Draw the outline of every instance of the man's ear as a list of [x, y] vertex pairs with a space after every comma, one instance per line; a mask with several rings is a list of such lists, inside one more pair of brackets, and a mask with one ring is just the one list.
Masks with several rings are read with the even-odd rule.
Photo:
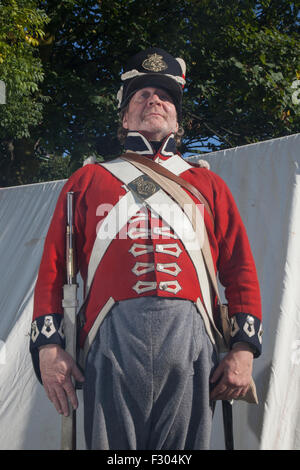
[[174, 132], [177, 133], [179, 129], [179, 125], [177, 120], [176, 123], [176, 128]]
[[128, 129], [128, 112], [127, 109], [124, 113], [122, 120], [122, 124], [124, 129]]

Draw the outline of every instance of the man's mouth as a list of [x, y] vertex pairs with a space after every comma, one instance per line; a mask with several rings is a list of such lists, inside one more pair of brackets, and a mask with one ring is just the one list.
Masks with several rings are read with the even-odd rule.
[[145, 118], [153, 116], [155, 116], [164, 117], [159, 113], [147, 113], [149, 114], [145, 115]]

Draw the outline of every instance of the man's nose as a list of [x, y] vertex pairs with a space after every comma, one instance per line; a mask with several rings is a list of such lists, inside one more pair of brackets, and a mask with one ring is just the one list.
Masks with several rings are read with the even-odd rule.
[[161, 100], [158, 94], [154, 93], [152, 93], [154, 94], [150, 96], [148, 100], [148, 103], [149, 105], [158, 104], [160, 105], [162, 101]]

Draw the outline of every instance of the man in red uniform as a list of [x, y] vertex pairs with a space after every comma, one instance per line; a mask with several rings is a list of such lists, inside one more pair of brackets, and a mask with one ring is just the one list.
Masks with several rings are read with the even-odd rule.
[[[162, 217], [161, 207], [175, 208], [175, 202], [160, 190], [156, 195], [156, 209], [150, 202], [144, 203], [133, 195], [130, 185], [140, 177], [139, 169], [119, 158], [102, 164], [90, 163], [74, 173], [65, 185], [58, 200], [47, 236], [35, 291], [33, 322], [30, 348], [36, 372], [58, 413], [68, 414], [67, 396], [75, 409], [78, 404], [71, 378], [84, 382], [86, 447], [96, 449], [209, 449], [213, 400], [242, 398], [246, 394], [251, 378], [253, 358], [261, 354], [261, 301], [256, 271], [245, 229], [230, 191], [223, 180], [208, 169], [189, 165], [177, 152], [175, 140], [181, 118], [182, 91], [185, 81], [185, 65], [183, 59], [176, 59], [163, 50], [154, 48], [139, 53], [129, 61], [122, 76], [123, 85], [118, 93], [126, 151], [135, 152], [164, 166], [196, 187], [208, 201], [210, 210], [204, 209], [204, 219], [215, 268], [225, 288], [232, 328], [230, 350], [218, 366], [214, 339], [199, 311], [199, 303], [213, 311], [205, 268], [195, 264], [192, 250], [179, 226], [178, 217]], [[85, 298], [84, 326], [79, 334], [84, 367], [84, 377], [75, 363], [64, 350], [62, 288], [65, 281], [65, 259], [66, 194], [69, 190], [74, 192], [76, 204], [75, 216], [76, 246], [78, 268], [85, 284]]]

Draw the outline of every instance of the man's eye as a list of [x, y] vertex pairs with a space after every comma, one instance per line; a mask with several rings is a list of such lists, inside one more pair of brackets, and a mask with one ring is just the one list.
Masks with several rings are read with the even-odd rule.
[[136, 96], [136, 98], [138, 101], [142, 101], [148, 99], [149, 95], [149, 93], [145, 92], [142, 93]]
[[171, 99], [169, 95], [165, 94], [160, 94], [159, 97], [162, 101], [171, 101]]

